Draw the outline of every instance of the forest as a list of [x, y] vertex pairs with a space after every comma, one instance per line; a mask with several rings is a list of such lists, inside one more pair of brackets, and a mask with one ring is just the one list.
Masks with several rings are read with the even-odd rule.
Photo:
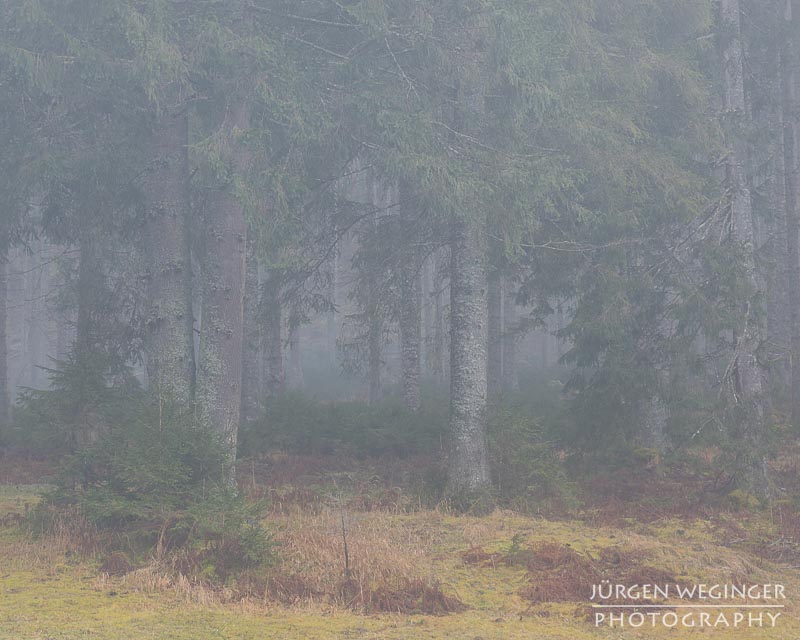
[[[734, 638], [797, 638], [800, 630], [800, 383], [800, 0], [3, 0], [0, 4], [0, 639], [147, 638], [468, 638], [659, 638], [706, 632]], [[713, 584], [726, 595], [699, 595]]]

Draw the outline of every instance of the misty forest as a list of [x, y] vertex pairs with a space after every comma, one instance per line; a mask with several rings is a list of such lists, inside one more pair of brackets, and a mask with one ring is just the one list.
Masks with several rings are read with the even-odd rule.
[[2, 0], [0, 18], [0, 639], [88, 638], [468, 638], [676, 638], [667, 616], [599, 624], [589, 597], [597, 584], [784, 584], [778, 621], [730, 618], [708, 630], [726, 638], [797, 638], [800, 631], [800, 441], [800, 0]]

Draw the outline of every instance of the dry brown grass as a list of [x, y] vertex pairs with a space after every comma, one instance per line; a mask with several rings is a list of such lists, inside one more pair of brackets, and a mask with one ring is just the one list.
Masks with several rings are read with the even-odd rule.
[[367, 613], [377, 612], [440, 615], [465, 609], [464, 605], [454, 596], [446, 593], [434, 575], [432, 561], [436, 539], [435, 528], [426, 526], [427, 518], [404, 519], [381, 512], [359, 513], [347, 512], [344, 516], [349, 559], [346, 567], [342, 530], [342, 511], [331, 508], [310, 511], [296, 507], [290, 515], [270, 518], [270, 526], [274, 529], [279, 563], [265, 570], [247, 572], [224, 586], [214, 585], [199, 578], [188, 578], [174, 562], [166, 558], [154, 560], [146, 567], [134, 570], [111, 571], [124, 563], [107, 561], [96, 587], [103, 589], [111, 588], [149, 593], [171, 593], [179, 600], [201, 604], [222, 604], [239, 603], [251, 608], [268, 608], [274, 605], [296, 608], [331, 608]]
[[[380, 611], [442, 613], [459, 609], [461, 605], [456, 599], [445, 595], [432, 572], [435, 536], [432, 529], [405, 521], [380, 512], [344, 514], [344, 536], [342, 530], [343, 511], [328, 508], [314, 514], [299, 509], [281, 520], [277, 535], [281, 562], [276, 574], [267, 585], [267, 595], [289, 605], [302, 601], [323, 600], [337, 605], [367, 612]], [[347, 542], [348, 560], [344, 553], [344, 538]]]
[[90, 557], [96, 553], [98, 548], [98, 539], [96, 531], [77, 511], [50, 513], [46, 531], [32, 531], [26, 523], [15, 523], [14, 535], [0, 544], [0, 564], [9, 568], [30, 569], [43, 569], [49, 572], [53, 572], [64, 563], [65, 559]]

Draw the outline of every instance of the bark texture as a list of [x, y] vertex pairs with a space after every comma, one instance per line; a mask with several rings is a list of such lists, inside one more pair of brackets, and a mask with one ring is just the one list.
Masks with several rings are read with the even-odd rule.
[[664, 399], [664, 391], [668, 382], [668, 375], [665, 369], [656, 371], [657, 379], [657, 387], [652, 395], [643, 401], [641, 408], [641, 419], [640, 434], [641, 446], [655, 451], [660, 454], [665, 452], [668, 444], [666, 429], [669, 416], [667, 404]]
[[[731, 121], [733, 133], [729, 143], [729, 151], [726, 161], [726, 185], [729, 193], [731, 228], [731, 239], [744, 250], [744, 273], [752, 291], [758, 290], [758, 277], [754, 255], [755, 241], [751, 198], [747, 177], [747, 144], [740, 132], [747, 118], [744, 83], [743, 55], [740, 22], [740, 9], [738, 0], [721, 0], [721, 16], [725, 45], [723, 51], [725, 102], [726, 115]], [[732, 396], [738, 409], [739, 468], [735, 470], [740, 487], [765, 498], [769, 493], [763, 445], [764, 413], [762, 403], [762, 374], [757, 358], [757, 350], [760, 340], [756, 311], [751, 300], [745, 300], [740, 309], [741, 324], [736, 336], [734, 361], [731, 373]]]
[[507, 392], [515, 392], [519, 390], [517, 359], [517, 351], [519, 344], [516, 307], [516, 294], [513, 281], [506, 275], [503, 285], [503, 325], [502, 348], [503, 378], [503, 389]]
[[267, 398], [278, 396], [284, 392], [286, 382], [283, 358], [283, 325], [280, 278], [277, 272], [273, 270], [268, 273], [263, 289], [261, 309], [264, 326], [264, 344], [265, 370], [264, 374], [265, 386], [264, 392]]
[[772, 213], [765, 221], [767, 238], [765, 252], [770, 267], [766, 305], [767, 337], [765, 348], [765, 359], [769, 364], [769, 389], [791, 389], [791, 301], [792, 293], [789, 288], [791, 267], [788, 257], [788, 221], [786, 216], [783, 133], [783, 119], [781, 106], [779, 103], [773, 114], [773, 119], [769, 124], [769, 129], [778, 132], [770, 148], [773, 161], [773, 169], [769, 186], [770, 206]]
[[152, 133], [153, 160], [150, 174], [144, 179], [147, 198], [147, 218], [144, 230], [145, 253], [149, 270], [147, 276], [147, 304], [145, 350], [147, 358], [147, 372], [150, 390], [155, 397], [161, 400], [172, 400], [184, 406], [192, 402], [194, 373], [193, 322], [191, 299], [191, 273], [187, 219], [188, 211], [188, 196], [187, 119], [185, 114], [174, 115], [165, 114], [158, 121]]
[[248, 241], [246, 261], [244, 312], [244, 336], [242, 360], [242, 401], [241, 416], [243, 421], [251, 421], [256, 419], [261, 411], [261, 390], [263, 386], [261, 379], [261, 364], [262, 328], [259, 315], [260, 291], [260, 282], [258, 264], [254, 247]]
[[337, 309], [339, 257], [338, 245], [334, 249], [330, 261], [330, 268], [329, 297], [331, 308], [328, 310], [326, 320], [326, 337], [328, 353], [331, 366], [335, 367], [337, 363], [336, 353], [338, 336], [338, 326]]
[[800, 211], [798, 207], [800, 200], [800, 156], [797, 149], [800, 144], [799, 103], [798, 99], [797, 70], [798, 59], [794, 41], [796, 37], [797, 21], [793, 14], [793, 0], [785, 0], [784, 17], [785, 30], [781, 55], [781, 95], [784, 196], [786, 225], [787, 268], [788, 274], [788, 294], [790, 310], [791, 362], [791, 417], [795, 429], [800, 428], [800, 251], [798, 234], [800, 233]]
[[[381, 312], [381, 305], [379, 284], [375, 268], [368, 268], [366, 309], [367, 319], [367, 349], [368, 401], [371, 406], [380, 402], [382, 398], [383, 332], [383, 318]], [[367, 191], [368, 201], [374, 209], [371, 222], [374, 230], [378, 228], [378, 209], [383, 205], [378, 182], [372, 169], [367, 174]]]
[[421, 404], [420, 388], [421, 366], [421, 298], [422, 294], [421, 281], [416, 272], [416, 262], [409, 260], [403, 265], [402, 282], [402, 297], [399, 316], [401, 347], [401, 371], [404, 403], [411, 411], [418, 411]]
[[9, 418], [9, 414], [10, 392], [8, 382], [8, 363], [7, 290], [7, 259], [4, 253], [0, 255], [0, 425], [4, 424]]
[[487, 303], [486, 244], [482, 234], [483, 227], [478, 221], [454, 220], [452, 230], [451, 248], [450, 315], [451, 354], [450, 377], [451, 381], [450, 446], [448, 465], [448, 477], [451, 488], [457, 491], [483, 489], [490, 484], [486, 434], [487, 368], [487, 332], [488, 318]]
[[[227, 449], [230, 467], [225, 473], [232, 483], [240, 416], [242, 385], [242, 367], [247, 226], [244, 208], [230, 182], [208, 194], [205, 230], [205, 259], [203, 273], [203, 316], [201, 333], [197, 399], [201, 415], [205, 422], [219, 433]], [[236, 132], [248, 128], [248, 118], [246, 106], [241, 102], [232, 106], [226, 118], [226, 135], [230, 142], [232, 171], [240, 176], [246, 172], [247, 156], [242, 146], [235, 141]]]
[[488, 293], [488, 323], [487, 388], [488, 398], [494, 402], [502, 393], [503, 363], [503, 346], [502, 342], [503, 328], [503, 295], [501, 274], [496, 268], [490, 268], [487, 281]]
[[445, 306], [445, 295], [447, 286], [445, 272], [447, 261], [440, 252], [434, 255], [433, 274], [433, 309], [432, 354], [433, 369], [440, 383], [446, 384], [448, 379], [447, 343], [447, 322]]

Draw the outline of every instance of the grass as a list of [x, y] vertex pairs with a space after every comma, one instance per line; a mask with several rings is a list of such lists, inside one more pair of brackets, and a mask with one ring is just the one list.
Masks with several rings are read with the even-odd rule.
[[[773, 562], [750, 543], [778, 537], [773, 513], [744, 517], [721, 513], [713, 517], [675, 514], [643, 521], [631, 517], [598, 519], [578, 513], [556, 520], [499, 510], [485, 517], [458, 516], [441, 509], [408, 508], [407, 500], [372, 503], [315, 499], [306, 502], [302, 487], [275, 506], [268, 520], [279, 544], [280, 564], [273, 569], [272, 580], [244, 594], [233, 585], [220, 590], [173, 575], [154, 564], [114, 578], [99, 572], [102, 558], [82, 555], [68, 535], [40, 540], [26, 536], [15, 517], [34, 504], [44, 487], [36, 485], [2, 485], [0, 493], [0, 639], [18, 640], [71, 639], [304, 639], [524, 639], [679, 638], [696, 636], [700, 631], [671, 631], [663, 628], [619, 631], [593, 627], [587, 613], [590, 584], [570, 583], [564, 563], [576, 563], [592, 577], [626, 575], [669, 575], [682, 582], [723, 582], [780, 583], [786, 585], [787, 606], [776, 629], [704, 630], [705, 637], [795, 639], [800, 636], [800, 576], [796, 555]], [[443, 595], [465, 605], [445, 615], [399, 613], [381, 604], [412, 584], [437, 585]], [[350, 561], [350, 579], [346, 580], [342, 549], [342, 509], [343, 504]]]

